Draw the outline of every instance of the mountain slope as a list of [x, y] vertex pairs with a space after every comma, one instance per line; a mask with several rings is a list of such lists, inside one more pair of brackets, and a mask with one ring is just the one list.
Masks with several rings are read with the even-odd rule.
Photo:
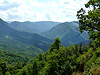
[[0, 38], [1, 36], [0, 41], [4, 40], [5, 43], [9, 41], [19, 42], [23, 44], [32, 45], [33, 45], [44, 50], [47, 50], [48, 49], [50, 44], [52, 41], [52, 40], [47, 39], [39, 35], [34, 33], [35, 34], [32, 34], [25, 32], [18, 31], [13, 29], [9, 27], [7, 22], [6, 22], [1, 19], [0, 20]]
[[5, 58], [9, 65], [10, 64], [16, 64], [16, 62], [20, 62], [20, 63], [24, 62], [28, 62], [29, 61], [29, 57], [17, 54], [13, 53], [13, 54], [9, 52], [0, 50], [0, 59], [3, 59], [4, 60]]
[[25, 21], [27, 22], [21, 22], [13, 21], [15, 22], [11, 22], [10, 25], [11, 27], [17, 30], [22, 31], [33, 33], [39, 33], [44, 32], [50, 30], [50, 29], [58, 24], [60, 23], [58, 22], [46, 21], [34, 22]]
[[[41, 33], [41, 35], [50, 39], [55, 39], [56, 37], [60, 38], [61, 42], [62, 40], [63, 45], [71, 44], [83, 42], [82, 41], [88, 40], [88, 34], [86, 32], [80, 35], [78, 34], [80, 34], [78, 30], [79, 30], [78, 25], [78, 23], [74, 22], [66, 22], [64, 23], [58, 24], [58, 25], [54, 27], [50, 30], [46, 32]], [[78, 37], [78, 35], [79, 35], [79, 36]]]

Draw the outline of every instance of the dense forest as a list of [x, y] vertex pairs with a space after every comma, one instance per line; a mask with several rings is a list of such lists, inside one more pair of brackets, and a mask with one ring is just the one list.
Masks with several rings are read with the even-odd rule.
[[[59, 38], [55, 38], [54, 42], [51, 44], [48, 50], [42, 50], [45, 44], [49, 44], [47, 43], [52, 41], [50, 39], [48, 42], [48, 39], [44, 40], [45, 38], [39, 36], [39, 35], [35, 35], [37, 36], [41, 38], [43, 40], [36, 40], [36, 42], [41, 43], [40, 45], [36, 46], [36, 47], [31, 44], [27, 45], [27, 43], [26, 43], [22, 45], [22, 42], [17, 42], [15, 41], [13, 42], [17, 44], [15, 44], [11, 43], [11, 45], [7, 44], [7, 43], [3, 37], [2, 35], [2, 37], [4, 42], [3, 44], [1, 40], [0, 47], [0, 75], [100, 75], [100, 0], [88, 0], [90, 1], [86, 4], [85, 5], [86, 10], [82, 8], [78, 11], [77, 12], [77, 17], [79, 21], [79, 25], [80, 35], [85, 31], [87, 31], [89, 36], [90, 41], [84, 44], [85, 43], [76, 44], [67, 46], [63, 46], [61, 40], [60, 42]], [[27, 33], [27, 35], [31, 35], [30, 38], [24, 36], [25, 35], [22, 31], [23, 36], [21, 38], [24, 37], [24, 41], [25, 39], [28, 41], [31, 39], [32, 39], [31, 36], [35, 36], [31, 34]], [[12, 37], [8, 39], [10, 39], [15, 38], [15, 35], [11, 35], [13, 36]], [[19, 41], [20, 39], [20, 38], [19, 35], [16, 35], [19, 39], [16, 40]], [[10, 36], [6, 36], [7, 39]], [[34, 43], [34, 39], [33, 42], [31, 43]], [[39, 49], [41, 48], [42, 46], [42, 49]], [[28, 52], [23, 52], [26, 51]], [[87, 10], [88, 8], [88, 12]], [[14, 31], [13, 29], [12, 31]], [[1, 31], [0, 33], [2, 33]], [[12, 39], [14, 40], [16, 39]], [[39, 48], [37, 48], [38, 46]], [[45, 49], [47, 49], [46, 47]]]

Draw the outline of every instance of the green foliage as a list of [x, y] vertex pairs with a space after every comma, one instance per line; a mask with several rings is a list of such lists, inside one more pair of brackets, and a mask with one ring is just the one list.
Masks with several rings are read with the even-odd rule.
[[85, 11], [82, 7], [77, 13], [77, 17], [79, 20], [79, 24], [80, 32], [83, 32], [84, 30], [88, 31], [89, 37], [89, 38], [93, 40], [97, 47], [100, 46], [100, 17], [99, 19], [100, 15], [100, 1], [98, 0], [88, 0], [90, 1], [86, 4], [85, 5], [86, 8], [90, 8], [91, 9], [88, 9], [88, 13], [86, 9]]
[[22, 55], [14, 54], [13, 52], [13, 54], [9, 52], [1, 51], [0, 52], [0, 58], [5, 59], [7, 60], [9, 64], [15, 64], [17, 62], [27, 62], [31, 59], [30, 58]]
[[52, 43], [50, 47], [50, 51], [53, 51], [55, 49], [59, 50], [59, 48], [61, 45], [61, 40], [60, 42], [59, 38], [56, 38], [54, 42]]
[[38, 75], [38, 73], [37, 62], [34, 61], [33, 64], [33, 75]]
[[93, 75], [99, 75], [100, 73], [100, 64], [99, 66], [100, 56], [99, 58], [100, 54], [100, 48], [99, 50], [100, 44], [100, 0], [89, 0], [88, 3], [85, 4], [85, 8], [87, 8], [87, 10], [84, 10], [82, 7], [77, 13], [77, 17], [79, 20], [79, 26], [81, 34], [84, 30], [87, 31], [88, 31], [89, 37], [89, 38], [93, 40], [92, 43], [89, 44], [90, 47], [89, 48], [87, 52], [79, 56], [77, 60], [78, 64], [76, 65], [82, 65], [81, 63], [85, 63], [83, 65], [82, 67], [83, 71], [86, 75], [92, 74]]
[[[3, 56], [5, 56], [5, 55], [2, 55], [3, 54], [3, 50], [6, 53], [6, 55], [8, 55], [8, 56], [13, 56], [13, 54], [15, 54], [15, 53], [19, 55], [22, 55], [22, 56], [32, 57], [33, 58], [35, 57], [41, 52], [43, 53], [43, 50], [41, 50], [41, 49], [34, 46], [31, 46], [31, 45], [30, 46], [25, 44], [22, 44], [20, 42], [17, 42], [15, 44], [13, 44], [14, 42], [10, 41], [6, 43], [6, 42], [1, 42], [5, 40], [0, 41], [0, 53], [1, 53], [1, 55], [0, 56], [1, 57], [1, 55]], [[6, 41], [6, 40], [5, 41]], [[7, 52], [8, 52], [8, 53]], [[10, 53], [10, 54], [9, 54]]]
[[[48, 51], [44, 53], [40, 52], [37, 57], [32, 60], [27, 59], [27, 57], [20, 55], [18, 55], [3, 51], [1, 51], [1, 53], [0, 57], [4, 59], [1, 59], [0, 64], [0, 74], [3, 75], [64, 75], [79, 74], [83, 74], [83, 73], [88, 75], [89, 74], [97, 74], [99, 73], [100, 61], [100, 50], [99, 46], [94, 52], [94, 48], [92, 48], [90, 44], [87, 44], [83, 46], [82, 44], [76, 44], [72, 46], [70, 45], [66, 47], [64, 47], [62, 46], [60, 41], [59, 38], [56, 38], [54, 42], [51, 45]], [[35, 47], [29, 47], [27, 48], [29, 51], [33, 49]], [[93, 71], [97, 70], [96, 71], [96, 72]], [[1, 48], [2, 50], [2, 47]]]
[[7, 65], [6, 61], [2, 61], [2, 59], [0, 59], [0, 66], [1, 74], [5, 75], [5, 74], [7, 70]]

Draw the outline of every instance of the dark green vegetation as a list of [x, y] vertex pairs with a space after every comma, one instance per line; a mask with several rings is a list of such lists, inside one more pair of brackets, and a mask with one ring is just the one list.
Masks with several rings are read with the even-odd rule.
[[47, 21], [33, 22], [28, 22], [30, 21], [23, 22], [19, 22], [13, 21], [15, 22], [11, 22], [9, 26], [17, 30], [26, 32], [35, 33], [39, 33], [44, 32], [50, 30], [50, 29], [60, 23], [58, 22]]
[[82, 8], [77, 12], [77, 17], [79, 20], [79, 26], [81, 34], [84, 30], [88, 31], [89, 35], [89, 38], [92, 39], [96, 46], [100, 46], [100, 0], [91, 0], [86, 4], [85, 5], [85, 6], [88, 10], [88, 12], [85, 12], [87, 11]]
[[[99, 69], [100, 65], [99, 66], [100, 62], [100, 56], [99, 58], [100, 53], [100, 49], [99, 47], [95, 49], [93, 48], [91, 43], [87, 44], [83, 47], [82, 44], [78, 45], [76, 44], [73, 46], [69, 45], [71, 46], [63, 47], [61, 44], [60, 40], [57, 37], [54, 42], [51, 45], [48, 51], [43, 54], [41, 53], [33, 60], [27, 62], [29, 63], [26, 63], [28, 59], [25, 57], [18, 55], [10, 54], [6, 52], [2, 52], [1, 58], [5, 58], [1, 59], [0, 64], [1, 75], [60, 75], [58, 74], [63, 75], [83, 75], [83, 73], [89, 75], [87, 74], [92, 74], [97, 75], [100, 71], [100, 67]], [[14, 65], [9, 62], [14, 61], [16, 61], [14, 62], [21, 61], [15, 64], [17, 65]], [[7, 62], [7, 58], [5, 57], [8, 57], [9, 63], [7, 63]], [[16, 58], [15, 60], [13, 59], [15, 57]], [[11, 57], [13, 56], [13, 58], [10, 58]], [[20, 62], [23, 61], [23, 63]], [[7, 55], [5, 56], [2, 55]], [[4, 59], [6, 59], [5, 61]]]
[[85, 32], [80, 35], [78, 34], [80, 34], [78, 26], [78, 23], [76, 22], [64, 22], [66, 23], [62, 23], [54, 27], [50, 30], [46, 32], [41, 33], [41, 35], [45, 37], [50, 39], [54, 39], [58, 37], [62, 42], [63, 45], [65, 46], [70, 44], [74, 45], [73, 44], [82, 42], [83, 41], [87, 41], [88, 39], [88, 34], [89, 33]]
[[[55, 40], [51, 45], [48, 50], [44, 53], [40, 52], [39, 55], [34, 58], [28, 57], [29, 56], [13, 53], [13, 54], [8, 51], [0, 51], [0, 75], [100, 75], [100, 29], [99, 31], [100, 25], [100, 1], [98, 0], [90, 0], [85, 6], [87, 9], [91, 4], [91, 8], [93, 5], [93, 9], [89, 10], [87, 14], [85, 14], [85, 10], [82, 9], [78, 11], [77, 16], [79, 20], [79, 27], [81, 32], [83, 32], [85, 29], [89, 34], [89, 36], [92, 41], [88, 43], [83, 46], [83, 44], [82, 43], [78, 44], [71, 45], [64, 47], [61, 43], [61, 42], [58, 37]], [[10, 47], [8, 43], [7, 47], [3, 47], [3, 45], [0, 46], [0, 50], [6, 50], [5, 48], [8, 48], [9, 51]], [[26, 49], [29, 51], [35, 47], [33, 46], [31, 46]], [[13, 49], [15, 48], [17, 46], [14, 46]], [[19, 45], [18, 48], [20, 49]], [[8, 36], [5, 37], [8, 38]], [[21, 47], [23, 47], [22, 45]]]
[[29, 57], [24, 55], [13, 53], [7, 52], [9, 51], [4, 51], [0, 50], [0, 62], [2, 58], [3, 59], [6, 61], [7, 61], [8, 65], [9, 64], [15, 65], [17, 61], [18, 62], [20, 63], [27, 62], [31, 59]]

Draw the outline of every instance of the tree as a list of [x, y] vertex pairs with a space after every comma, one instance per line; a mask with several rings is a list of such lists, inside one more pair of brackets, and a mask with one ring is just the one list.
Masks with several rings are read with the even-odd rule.
[[43, 60], [42, 59], [42, 53], [40, 51], [40, 54], [38, 56], [39, 61]]
[[33, 75], [38, 75], [38, 68], [37, 70], [38, 66], [37, 68], [37, 62], [35, 60], [33, 63]]
[[82, 8], [78, 11], [77, 12], [77, 17], [79, 20], [79, 26], [81, 34], [84, 30], [88, 31], [89, 37], [89, 39], [92, 39], [93, 41], [96, 45], [96, 46], [100, 46], [100, 0], [89, 0], [89, 1], [86, 5], [85, 3], [85, 8], [87, 8], [87, 10], [85, 10]]
[[3, 75], [2, 72], [1, 66], [0, 68], [0, 75]]
[[61, 41], [60, 42], [59, 38], [56, 38], [54, 42], [52, 43], [50, 47], [50, 51], [54, 51], [52, 50], [55, 49], [59, 50], [60, 45]]
[[0, 60], [0, 74], [3, 75], [1, 74], [5, 75], [5, 73], [6, 73], [8, 68], [7, 67], [7, 62], [1, 59]]

